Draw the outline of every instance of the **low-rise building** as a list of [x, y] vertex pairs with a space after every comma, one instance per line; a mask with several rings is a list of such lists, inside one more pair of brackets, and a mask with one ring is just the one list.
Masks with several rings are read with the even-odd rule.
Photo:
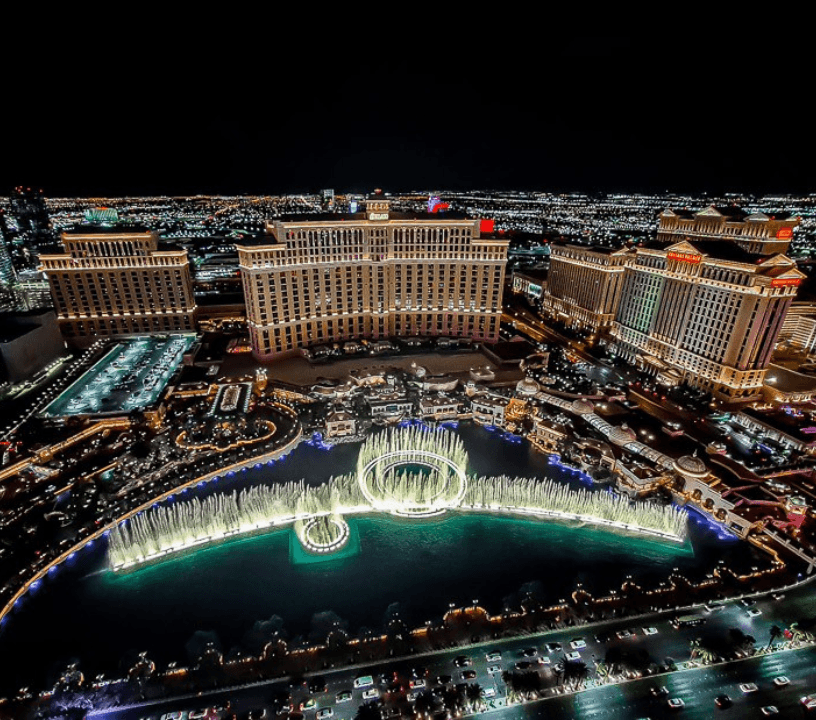
[[421, 419], [446, 420], [456, 419], [461, 412], [463, 404], [461, 400], [440, 394], [421, 397], [419, 403]]
[[470, 398], [472, 412], [474, 420], [482, 424], [503, 427], [505, 422], [505, 414], [506, 408], [509, 402], [508, 398], [482, 392], [474, 395]]
[[355, 416], [342, 408], [329, 413], [326, 418], [326, 437], [329, 438], [349, 436], [355, 434], [357, 430], [357, 424]]

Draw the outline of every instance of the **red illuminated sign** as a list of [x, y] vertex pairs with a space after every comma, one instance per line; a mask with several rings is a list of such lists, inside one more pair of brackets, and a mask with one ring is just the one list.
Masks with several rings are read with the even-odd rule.
[[787, 287], [791, 286], [795, 287], [801, 284], [801, 278], [779, 278], [771, 280], [771, 287]]
[[792, 238], [793, 232], [792, 228], [788, 227], [783, 227], [778, 230], [776, 237], [778, 239], [784, 240], [788, 240]]
[[696, 264], [701, 262], [702, 256], [694, 254], [671, 251], [667, 253], [667, 259]]
[[482, 219], [480, 222], [480, 233], [491, 234], [494, 232], [495, 221], [492, 219]]

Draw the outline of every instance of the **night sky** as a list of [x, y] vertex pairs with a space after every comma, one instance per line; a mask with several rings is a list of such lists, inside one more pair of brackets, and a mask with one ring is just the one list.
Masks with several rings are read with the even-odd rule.
[[511, 21], [489, 16], [468, 18], [426, 6], [399, 7], [416, 15], [405, 20], [387, 5], [372, 14], [346, 8], [330, 16], [311, 3], [297, 19], [207, 16], [172, 28], [159, 16], [118, 18], [76, 19], [51, 45], [33, 45], [29, 34], [6, 46], [3, 156], [0, 165], [0, 196], [19, 184], [41, 187], [48, 197], [88, 195], [311, 192], [327, 186], [342, 191], [437, 189], [528, 189], [550, 191], [816, 192], [810, 97], [813, 93], [811, 45], [785, 30], [781, 35], [702, 25], [691, 31], [668, 31], [656, 19], [647, 33], [574, 33], [554, 20], [514, 15]]

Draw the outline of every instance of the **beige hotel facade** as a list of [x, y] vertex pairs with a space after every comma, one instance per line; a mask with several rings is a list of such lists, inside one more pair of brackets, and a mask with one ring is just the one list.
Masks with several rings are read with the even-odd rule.
[[452, 336], [490, 342], [498, 339], [508, 240], [494, 235], [480, 220], [452, 214], [393, 212], [386, 197], [377, 196], [367, 199], [364, 212], [341, 215], [306, 215], [269, 221], [266, 236], [237, 246], [253, 354], [260, 359], [274, 358], [310, 345], [354, 339], [420, 336]]
[[667, 386], [684, 382], [729, 399], [759, 397], [770, 359], [785, 318], [804, 276], [785, 254], [799, 219], [746, 213], [736, 208], [707, 208], [698, 212], [667, 210], [660, 214], [656, 240], [618, 249], [553, 245], [548, 286], [542, 301], [546, 309], [572, 325], [598, 331], [620, 353], [651, 372]]
[[40, 255], [40, 268], [47, 276], [60, 330], [68, 340], [105, 335], [125, 335], [187, 331], [194, 331], [196, 307], [187, 252], [182, 250], [158, 250], [158, 235], [154, 232], [87, 231], [61, 234], [65, 253]]

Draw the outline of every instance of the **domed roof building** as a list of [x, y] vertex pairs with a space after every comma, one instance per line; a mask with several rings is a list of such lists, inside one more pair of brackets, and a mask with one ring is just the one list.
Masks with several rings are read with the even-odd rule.
[[540, 390], [539, 384], [533, 379], [528, 377], [521, 380], [517, 383], [515, 391], [517, 395], [528, 397], [535, 396]]
[[571, 408], [573, 412], [580, 415], [589, 414], [594, 412], [594, 405], [590, 401], [582, 399], [577, 399], [572, 402]]
[[608, 437], [609, 441], [620, 446], [624, 446], [632, 442], [636, 441], [637, 437], [635, 431], [631, 429], [628, 425], [624, 424], [623, 425], [613, 428]]
[[695, 478], [700, 479], [706, 477], [709, 473], [708, 469], [703, 461], [695, 455], [684, 455], [674, 461], [674, 470], [684, 476], [690, 478]]

